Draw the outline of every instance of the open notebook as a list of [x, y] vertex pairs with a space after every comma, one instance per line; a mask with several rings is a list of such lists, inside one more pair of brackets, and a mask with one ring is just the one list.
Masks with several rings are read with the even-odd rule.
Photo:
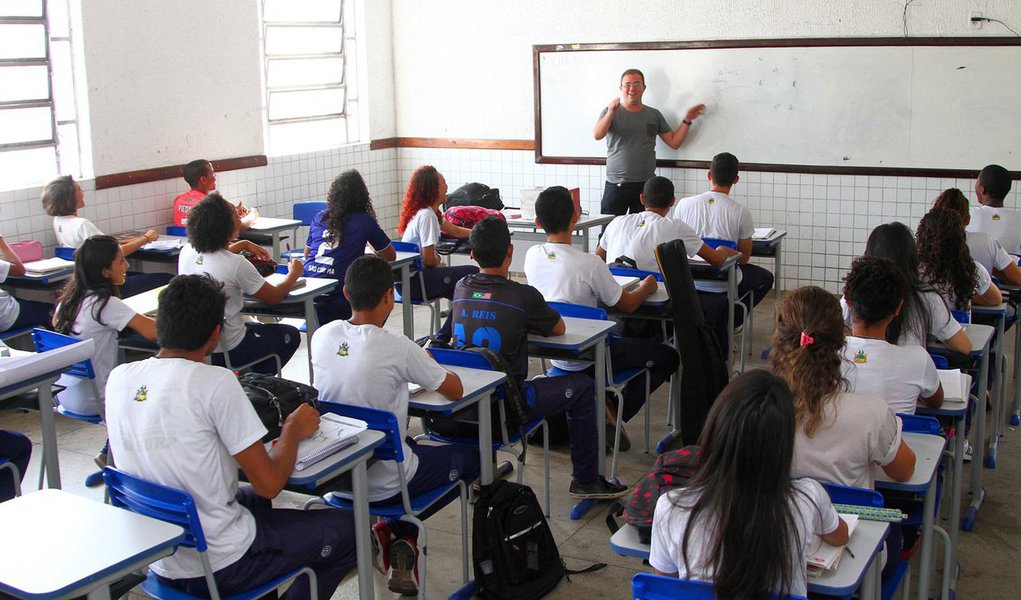
[[[321, 460], [357, 442], [359, 433], [367, 429], [367, 423], [361, 420], [345, 417], [331, 413], [321, 414], [319, 429], [311, 436], [301, 441], [298, 447], [295, 471], [300, 471]], [[274, 440], [266, 445], [268, 450], [277, 441]]]
[[[265, 277], [265, 280], [272, 285], [279, 285], [285, 281], [288, 275], [281, 273], [273, 273]], [[299, 289], [305, 286], [307, 282], [304, 277], [299, 277], [296, 281], [292, 289], [293, 290]]]
[[640, 283], [640, 278], [634, 276], [613, 275], [615, 280], [625, 291], [630, 292], [637, 288]]
[[56, 257], [55, 257], [24, 263], [25, 270], [27, 275], [33, 275], [38, 276], [63, 270], [73, 268], [75, 262]]
[[777, 231], [773, 228], [754, 228], [752, 238], [755, 239], [762, 240], [767, 239], [773, 236]]
[[961, 373], [960, 369], [953, 369], [951, 370], [938, 370], [939, 379], [943, 388], [945, 401], [961, 401], [968, 397], [970, 385], [970, 377]]
[[[833, 546], [823, 541], [817, 537], [818, 546], [808, 556], [808, 574], [811, 576], [818, 576], [825, 570], [831, 570], [837, 568], [846, 545], [838, 546]], [[859, 518], [857, 514], [848, 514], [840, 513], [839, 517], [847, 523], [849, 535], [853, 535], [855, 529]]]

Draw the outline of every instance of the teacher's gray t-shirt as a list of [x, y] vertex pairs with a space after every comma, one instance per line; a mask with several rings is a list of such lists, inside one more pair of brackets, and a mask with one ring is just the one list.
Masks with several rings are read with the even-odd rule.
[[[631, 112], [622, 107], [615, 113], [606, 137], [607, 143], [607, 181], [614, 184], [629, 182], [644, 182], [655, 175], [655, 149], [657, 136], [672, 131], [660, 111], [644, 105], [641, 111]], [[604, 107], [599, 118], [604, 116], [608, 109]]]

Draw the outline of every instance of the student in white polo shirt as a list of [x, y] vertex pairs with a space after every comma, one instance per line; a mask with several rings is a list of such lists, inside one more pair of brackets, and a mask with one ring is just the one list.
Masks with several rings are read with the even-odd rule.
[[[524, 270], [529, 284], [539, 290], [547, 301], [558, 301], [591, 306], [604, 305], [629, 314], [637, 309], [648, 296], [657, 290], [658, 284], [653, 276], [647, 276], [633, 291], [626, 291], [617, 283], [606, 264], [597, 257], [572, 244], [572, 232], [579, 217], [568, 190], [559, 185], [540, 192], [535, 204], [536, 222], [546, 232], [547, 242], [528, 248], [524, 263]], [[611, 336], [610, 353], [614, 370], [644, 367], [650, 369], [650, 394], [678, 370], [679, 360], [677, 351], [655, 339], [646, 338]], [[645, 401], [645, 378], [633, 379], [624, 392], [624, 409], [621, 417], [626, 423], [638, 412]], [[574, 361], [553, 361], [554, 365], [566, 371], [595, 371], [588, 363]], [[617, 403], [607, 403], [609, 417], [616, 416]], [[625, 441], [622, 429], [622, 446], [630, 446]]]
[[739, 180], [739, 161], [732, 153], [724, 152], [713, 157], [708, 175], [710, 191], [694, 196], [680, 199], [672, 216], [688, 224], [702, 239], [711, 238], [735, 242], [742, 255], [739, 261], [739, 280], [738, 295], [743, 298], [748, 292], [752, 292], [753, 306], [759, 304], [773, 286], [774, 276], [768, 270], [750, 263], [754, 227], [750, 211], [730, 197], [730, 190]]
[[988, 233], [994, 237], [1009, 254], [1021, 254], [1021, 213], [1004, 207], [1004, 199], [1011, 189], [1012, 185], [1010, 173], [1003, 166], [992, 164], [982, 169], [975, 183], [975, 190], [978, 203], [970, 208], [971, 222], [968, 226], [968, 231], [976, 231]]
[[899, 313], [903, 305], [906, 282], [893, 262], [885, 258], [864, 256], [855, 260], [845, 278], [844, 296], [853, 313], [852, 330], [843, 349], [845, 372], [851, 393], [882, 397], [895, 413], [914, 414], [918, 401], [930, 408], [939, 408], [943, 401], [943, 390], [934, 364], [928, 352], [919, 345], [897, 346], [886, 341], [887, 330], [891, 322]]

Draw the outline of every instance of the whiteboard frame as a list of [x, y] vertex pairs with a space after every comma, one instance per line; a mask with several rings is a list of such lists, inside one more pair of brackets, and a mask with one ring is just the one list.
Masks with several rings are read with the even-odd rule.
[[[619, 51], [761, 48], [890, 46], [1021, 46], [1021, 37], [989, 37], [830, 38], [790, 38], [614, 43], [580, 43], [533, 45], [534, 122], [535, 126], [535, 158], [537, 164], [605, 165], [606, 158], [550, 156], [544, 156], [542, 139], [540, 58], [542, 54], [572, 52]], [[741, 169], [745, 171], [760, 171], [823, 174], [970, 178], [977, 177], [979, 170], [906, 167], [840, 166], [769, 163], [741, 163]], [[672, 159], [656, 159], [657, 168], [669, 167], [707, 169], [710, 162]], [[1021, 177], [1021, 171], [1011, 171], [1012, 178]]]

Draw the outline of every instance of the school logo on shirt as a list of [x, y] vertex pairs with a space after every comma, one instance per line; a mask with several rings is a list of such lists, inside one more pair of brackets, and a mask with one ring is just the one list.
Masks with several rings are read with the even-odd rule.
[[349, 354], [349, 347], [347, 342], [340, 343], [337, 353], [337, 355], [341, 357], [347, 357]]
[[1001, 220], [1001, 218], [999, 214], [997, 213], [993, 213], [992, 217], [991, 217], [993, 221], [997, 221]]
[[62, 233], [62, 225], [61, 225], [59, 226], [58, 227], [58, 233]]
[[133, 399], [137, 402], [143, 402], [147, 400], [147, 386], [142, 385], [136, 392]]
[[198, 265], [202, 265], [204, 260], [204, 256], [200, 255], [196, 258], [195, 264]]
[[638, 222], [637, 227], [640, 228], [644, 227], [646, 224], [646, 220], [643, 218]]
[[472, 292], [472, 299], [487, 299], [485, 300], [491, 299], [491, 293], [487, 292]]
[[855, 355], [853, 361], [856, 364], [867, 364], [868, 359], [867, 354], [864, 350], [859, 350]]
[[545, 255], [547, 259], [551, 261], [556, 261], [557, 257], [556, 251], [552, 249], [547, 249], [544, 245], [542, 248]]
[[708, 204], [711, 205], [715, 204], [715, 199], [713, 198], [709, 198], [707, 201]]

